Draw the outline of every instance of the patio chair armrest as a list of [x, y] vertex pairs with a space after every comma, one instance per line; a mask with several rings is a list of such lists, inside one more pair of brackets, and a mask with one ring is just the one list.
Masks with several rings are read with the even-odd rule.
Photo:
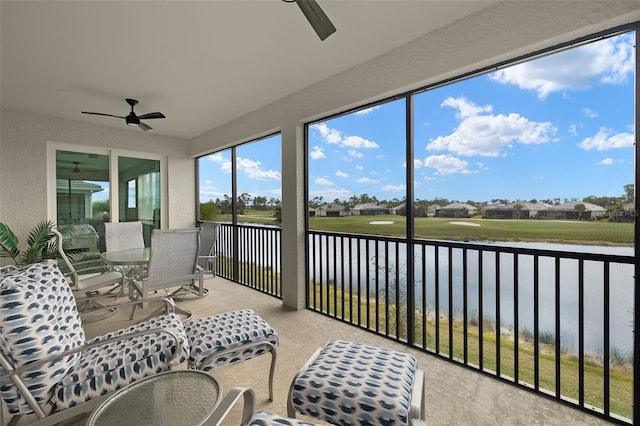
[[240, 398], [240, 397], [244, 397], [244, 402], [242, 419], [240, 423], [242, 425], [246, 424], [252, 416], [255, 409], [255, 395], [252, 389], [245, 387], [234, 387], [223, 399], [215, 409], [211, 416], [202, 425], [209, 426], [216, 426], [220, 425], [224, 422], [225, 418]]
[[10, 379], [14, 376], [19, 375], [34, 368], [71, 355], [75, 354], [97, 347], [139, 336], [143, 336], [148, 334], [165, 333], [171, 336], [174, 341], [177, 349], [168, 360], [169, 365], [178, 365], [177, 361], [180, 350], [179, 336], [175, 331], [164, 327], [158, 327], [144, 330], [140, 330], [133, 332], [107, 338], [83, 345], [73, 349], [59, 353], [49, 357], [22, 366], [22, 367], [15, 369], [9, 361], [4, 355], [0, 354], [0, 365], [5, 371], [0, 377], [0, 381]]

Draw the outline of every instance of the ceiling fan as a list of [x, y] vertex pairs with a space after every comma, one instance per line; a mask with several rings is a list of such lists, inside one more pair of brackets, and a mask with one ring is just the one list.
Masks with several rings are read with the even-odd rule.
[[131, 112], [126, 116], [119, 116], [110, 114], [93, 112], [88, 112], [82, 111], [83, 114], [87, 114], [105, 116], [114, 117], [118, 118], [125, 119], [127, 125], [132, 126], [136, 126], [140, 127], [143, 131], [147, 131], [152, 129], [151, 127], [141, 121], [142, 120], [155, 119], [166, 118], [165, 115], [159, 112], [154, 112], [137, 116], [134, 111], [134, 106], [139, 102], [134, 99], [127, 98], [126, 101], [131, 107]]
[[299, 7], [304, 15], [319, 37], [323, 41], [329, 36], [335, 32], [336, 32], [336, 28], [315, 0], [283, 0], [284, 2], [291, 3], [296, 3]]

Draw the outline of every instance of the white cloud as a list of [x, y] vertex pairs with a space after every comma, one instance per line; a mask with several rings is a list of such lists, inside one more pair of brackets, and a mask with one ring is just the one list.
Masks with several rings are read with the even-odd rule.
[[494, 157], [502, 155], [505, 148], [510, 147], [513, 143], [532, 144], [548, 143], [557, 130], [550, 122], [537, 122], [531, 121], [515, 113], [494, 115], [479, 115], [483, 112], [489, 112], [493, 109], [489, 106], [479, 107], [464, 98], [447, 98], [441, 106], [449, 106], [458, 109], [457, 117], [463, 119], [452, 134], [435, 138], [427, 145], [427, 150], [446, 150], [459, 155], [478, 155]]
[[365, 168], [361, 165], [357, 165], [355, 166], [357, 170], [362, 170]]
[[263, 180], [281, 180], [281, 175], [279, 171], [273, 170], [263, 170], [261, 166], [261, 162], [248, 159], [247, 158], [237, 157], [236, 161], [236, 165], [237, 171], [246, 174], [250, 179]]
[[331, 202], [336, 199], [340, 199], [344, 200], [350, 198], [352, 194], [349, 190], [343, 188], [333, 187], [323, 189], [309, 191], [310, 198], [321, 197], [328, 202]]
[[[239, 173], [244, 173], [248, 178], [258, 180], [281, 180], [281, 172], [274, 170], [263, 170], [261, 161], [255, 161], [247, 158], [237, 157], [236, 162], [236, 168]], [[213, 154], [207, 157], [217, 163], [221, 163], [220, 170], [225, 173], [231, 173], [232, 168], [232, 164], [230, 160], [221, 156], [220, 154]]]
[[585, 116], [589, 118], [594, 118], [598, 117], [598, 113], [590, 109], [585, 107], [582, 111]]
[[360, 152], [353, 149], [352, 149], [348, 151], [348, 153], [351, 157], [356, 158], [362, 158], [364, 155]]
[[597, 164], [604, 165], [613, 165], [614, 161], [612, 158], [606, 158], [604, 159]]
[[337, 170], [335, 174], [337, 177], [348, 178], [349, 176], [349, 174], [343, 172], [338, 170], [338, 172]]
[[316, 178], [314, 182], [319, 185], [324, 186], [333, 186], [335, 185], [333, 182], [326, 178], [320, 177], [322, 178]]
[[206, 158], [214, 162], [219, 162], [217, 163], [228, 161], [228, 160], [223, 157], [220, 153], [215, 153], [208, 156]]
[[596, 135], [584, 139], [577, 145], [582, 149], [586, 151], [593, 149], [600, 151], [611, 149], [633, 147], [634, 141], [634, 137], [632, 133], [618, 133], [614, 134], [612, 130], [604, 127], [601, 127]]
[[568, 132], [573, 136], [578, 136], [578, 133], [576, 124], [571, 124], [569, 127]]
[[362, 183], [377, 183], [380, 181], [377, 179], [372, 179], [367, 177], [363, 177], [358, 179], [357, 178], [357, 182]]
[[317, 131], [327, 144], [336, 144], [341, 147], [364, 149], [376, 149], [380, 147], [375, 143], [359, 136], [344, 136], [339, 130], [330, 128], [324, 123], [311, 125], [311, 129]]
[[445, 175], [459, 173], [469, 173], [468, 168], [468, 162], [449, 155], [433, 155], [426, 158], [424, 161], [424, 166], [436, 169], [436, 175]]
[[340, 146], [347, 147], [362, 149], [370, 149], [380, 147], [376, 143], [363, 138], [358, 136], [348, 136], [340, 141], [339, 144]]
[[386, 192], [404, 192], [406, 188], [406, 185], [400, 184], [402, 185], [386, 185], [382, 187], [382, 190]]
[[312, 151], [311, 149], [310, 155], [311, 159], [321, 159], [326, 158], [322, 148], [318, 146], [313, 146]]
[[341, 132], [335, 129], [331, 129], [324, 123], [320, 123], [311, 126], [311, 130], [317, 130], [326, 142], [331, 144], [338, 143], [342, 139]]
[[633, 39], [631, 35], [625, 35], [595, 42], [559, 54], [551, 55], [532, 61], [519, 64], [491, 74], [490, 78], [502, 84], [513, 84], [523, 89], [535, 91], [540, 99], [544, 99], [551, 93], [564, 90], [580, 90], [599, 84], [619, 84], [625, 82], [628, 76], [632, 75], [634, 67], [633, 50]]
[[467, 101], [464, 97], [454, 98], [448, 97], [440, 106], [448, 106], [458, 110], [456, 114], [456, 118], [462, 119], [478, 115], [481, 113], [486, 112], [488, 113], [492, 111], [492, 106], [488, 105], [482, 107], [478, 106], [471, 102]]

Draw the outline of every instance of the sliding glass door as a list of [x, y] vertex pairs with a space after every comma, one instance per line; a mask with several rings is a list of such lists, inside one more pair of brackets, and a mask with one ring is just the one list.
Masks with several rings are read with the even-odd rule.
[[142, 221], [144, 230], [145, 244], [149, 244], [151, 231], [162, 226], [162, 182], [161, 178], [164, 158], [151, 154], [129, 153], [57, 144], [53, 144], [50, 149], [50, 160], [55, 173], [55, 197], [50, 204], [50, 217], [55, 217], [56, 223], [66, 237], [69, 250], [91, 256], [104, 250], [104, 222]]

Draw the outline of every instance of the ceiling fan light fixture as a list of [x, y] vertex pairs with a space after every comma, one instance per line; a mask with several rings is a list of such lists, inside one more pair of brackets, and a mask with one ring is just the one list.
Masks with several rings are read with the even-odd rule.
[[295, 0], [295, 2], [299, 7], [314, 30], [317, 34], [321, 41], [323, 41], [332, 34], [336, 32], [336, 28], [315, 0]]
[[129, 115], [125, 117], [126, 123], [129, 126], [139, 126], [140, 122], [139, 118], [136, 116], [132, 114], [129, 114]]

